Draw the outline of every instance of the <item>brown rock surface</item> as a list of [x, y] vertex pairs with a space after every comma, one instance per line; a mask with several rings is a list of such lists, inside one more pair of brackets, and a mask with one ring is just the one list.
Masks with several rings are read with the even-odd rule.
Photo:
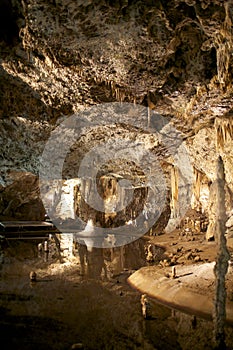
[[1, 189], [0, 198], [1, 202], [0, 207], [0, 217], [2, 221], [14, 220], [43, 221], [45, 216], [45, 210], [42, 202], [40, 198], [40, 195], [38, 183], [38, 177], [30, 173], [14, 173], [12, 178], [13, 182], [9, 185]]

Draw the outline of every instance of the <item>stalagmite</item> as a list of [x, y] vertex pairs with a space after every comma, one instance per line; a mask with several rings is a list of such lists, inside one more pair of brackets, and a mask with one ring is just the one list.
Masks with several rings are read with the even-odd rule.
[[40, 243], [38, 245], [38, 257], [42, 257], [43, 251], [43, 245], [44, 244]]
[[37, 275], [35, 271], [31, 271], [30, 274], [30, 281], [32, 282], [36, 282], [37, 278]]
[[44, 257], [46, 263], [48, 261], [49, 251], [48, 241], [46, 240], [45, 239], [44, 246]]
[[206, 239], [207, 241], [211, 241], [215, 239], [216, 225], [216, 202], [217, 204], [216, 197], [217, 189], [216, 191], [217, 184], [215, 180], [211, 185], [210, 187], [209, 194], [208, 213], [208, 217], [209, 221], [206, 234]]
[[172, 268], [172, 278], [176, 278], [176, 268], [174, 265]]
[[151, 312], [151, 306], [148, 299], [146, 294], [143, 294], [141, 297], [142, 314], [145, 319], [150, 319], [152, 315]]
[[179, 204], [178, 200], [179, 184], [179, 173], [178, 169], [174, 166], [171, 170], [171, 197], [172, 195], [171, 202], [171, 217], [174, 218], [178, 217], [179, 213]]
[[150, 125], [150, 120], [151, 116], [150, 113], [150, 109], [151, 108], [147, 107], [147, 126], [149, 129]]
[[225, 278], [228, 268], [228, 261], [230, 257], [228, 250], [227, 250], [225, 234], [226, 228], [226, 219], [225, 196], [225, 181], [224, 166], [222, 158], [219, 156], [217, 163], [216, 196], [216, 216], [215, 235], [217, 242], [218, 251], [214, 270], [215, 276], [215, 288], [214, 309], [213, 313], [214, 329], [214, 340], [216, 349], [225, 349], [225, 337], [224, 326], [226, 318], [226, 297]]
[[146, 258], [147, 262], [151, 263], [154, 262], [155, 258], [155, 248], [154, 244], [149, 244]]

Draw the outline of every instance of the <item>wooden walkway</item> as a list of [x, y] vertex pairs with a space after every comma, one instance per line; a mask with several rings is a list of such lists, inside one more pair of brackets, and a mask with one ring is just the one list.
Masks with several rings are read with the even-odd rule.
[[0, 222], [0, 235], [1, 235], [8, 239], [39, 239], [47, 237], [51, 234], [59, 233], [59, 232], [53, 223], [44, 221], [4, 221]]

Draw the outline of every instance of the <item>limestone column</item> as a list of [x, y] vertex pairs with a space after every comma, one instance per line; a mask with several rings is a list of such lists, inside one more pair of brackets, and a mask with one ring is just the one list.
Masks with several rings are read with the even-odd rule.
[[179, 217], [179, 204], [178, 200], [179, 192], [179, 171], [177, 167], [173, 166], [171, 169], [171, 205], [170, 203], [171, 209], [171, 218], [175, 218]]
[[215, 288], [214, 309], [213, 313], [214, 329], [214, 340], [216, 349], [225, 349], [225, 335], [224, 328], [226, 317], [226, 299], [225, 278], [228, 268], [228, 260], [231, 258], [227, 249], [225, 236], [226, 228], [226, 219], [225, 196], [225, 182], [224, 163], [220, 155], [217, 162], [216, 194], [216, 216], [215, 235], [217, 243], [217, 253], [216, 262], [214, 270], [215, 278]]

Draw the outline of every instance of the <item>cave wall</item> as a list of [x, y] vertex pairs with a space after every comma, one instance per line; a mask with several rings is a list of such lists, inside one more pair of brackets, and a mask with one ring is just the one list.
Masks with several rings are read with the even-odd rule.
[[9, 186], [0, 186], [0, 220], [7, 221], [13, 220], [13, 221], [17, 220], [22, 221], [26, 220], [33, 221], [43, 221], [45, 217], [45, 209], [40, 196], [38, 177], [31, 173], [21, 172], [9, 173]]

